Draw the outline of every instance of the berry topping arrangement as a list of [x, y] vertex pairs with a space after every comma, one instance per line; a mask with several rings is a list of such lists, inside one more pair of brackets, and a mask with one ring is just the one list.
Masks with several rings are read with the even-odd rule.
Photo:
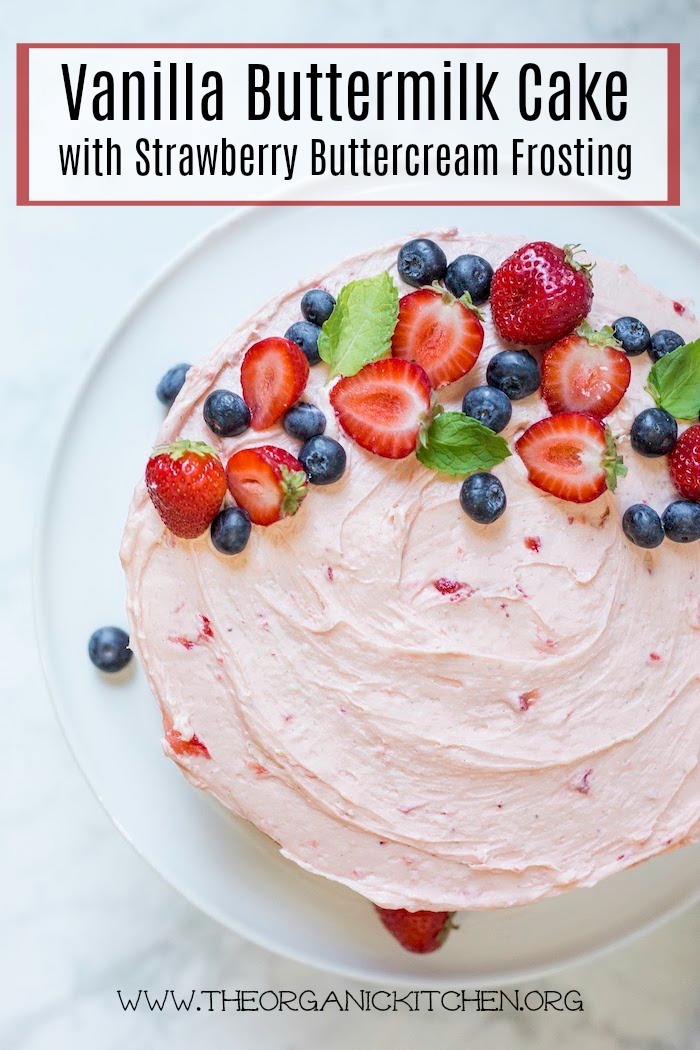
[[[415, 289], [401, 298], [389, 271], [347, 282], [335, 297], [324, 288], [311, 288], [300, 298], [301, 319], [291, 324], [283, 337], [269, 336], [248, 347], [240, 368], [242, 394], [215, 388], [203, 403], [203, 419], [213, 435], [225, 439], [281, 425], [288, 436], [302, 443], [297, 457], [271, 444], [239, 450], [223, 465], [213, 447], [185, 441], [157, 451], [147, 468], [147, 489], [166, 526], [178, 537], [195, 538], [211, 527], [212, 544], [223, 554], [240, 553], [246, 546], [251, 524], [269, 525], [297, 513], [309, 487], [335, 484], [345, 473], [348, 455], [339, 442], [326, 435], [327, 419], [318, 406], [302, 400], [311, 366], [326, 365], [330, 404], [344, 435], [367, 452], [394, 461], [414, 455], [425, 467], [465, 479], [455, 499], [472, 522], [488, 526], [503, 516], [507, 501], [503, 483], [489, 471], [513, 453], [500, 434], [513, 422], [513, 404], [540, 392], [549, 414], [523, 430], [512, 445], [525, 466], [530, 482], [544, 492], [571, 503], [587, 503], [616, 488], [617, 479], [627, 473], [612, 432], [602, 421], [621, 404], [631, 380], [632, 360], [646, 351], [653, 362], [646, 387], [656, 404], [638, 413], [628, 435], [633, 452], [647, 458], [668, 456], [670, 478], [684, 501], [700, 502], [700, 426], [692, 426], [678, 439], [678, 420], [697, 419], [700, 406], [700, 341], [686, 345], [678, 334], [666, 328], [653, 333], [640, 319], [625, 315], [596, 331], [586, 319], [594, 298], [593, 264], [579, 261], [580, 246], [534, 242], [517, 249], [495, 269], [481, 256], [463, 253], [449, 263], [442, 247], [426, 237], [404, 243], [397, 256], [397, 274]], [[621, 527], [629, 542], [646, 548], [658, 546], [670, 521], [669, 538], [684, 542], [694, 539], [694, 511], [683, 507], [662, 515], [641, 504], [628, 508]], [[460, 411], [444, 411], [436, 393], [469, 375], [485, 345], [482, 306], [488, 302], [496, 334], [516, 346], [491, 353], [486, 369], [486, 384], [466, 390]], [[170, 406], [184, 382], [189, 365], [176, 365], [161, 379], [158, 399]], [[244, 516], [233, 516], [223, 504], [226, 489]]]

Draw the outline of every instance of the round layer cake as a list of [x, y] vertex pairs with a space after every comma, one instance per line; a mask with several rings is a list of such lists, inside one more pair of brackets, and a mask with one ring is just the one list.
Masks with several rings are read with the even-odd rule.
[[[700, 837], [700, 588], [698, 584], [700, 544], [667, 543], [646, 552], [625, 540], [620, 518], [628, 505], [645, 500], [660, 511], [676, 497], [664, 459], [642, 459], [629, 448], [630, 426], [637, 412], [653, 403], [646, 389], [649, 358], [631, 358], [632, 383], [608, 421], [630, 468], [616, 489], [581, 507], [545, 494], [531, 484], [518, 454], [493, 469], [507, 491], [508, 509], [494, 525], [475, 525], [459, 508], [459, 480], [426, 468], [413, 456], [394, 462], [366, 452], [341, 433], [330, 404], [327, 366], [312, 366], [304, 398], [325, 411], [328, 435], [341, 441], [349, 458], [344, 476], [336, 484], [311, 490], [298, 514], [268, 527], [255, 527], [245, 553], [230, 558], [215, 551], [208, 534], [190, 542], [167, 532], [141, 483], [131, 506], [122, 546], [132, 638], [167, 726], [197, 747], [165, 749], [193, 783], [278, 842], [283, 854], [308, 870], [346, 884], [382, 907], [447, 910], [509, 907], [581, 886]], [[202, 402], [217, 387], [240, 392], [240, 360], [257, 339], [282, 333], [298, 318], [303, 291], [321, 285], [336, 294], [348, 281], [387, 270], [405, 295], [396, 265], [398, 242], [345, 261], [267, 304], [190, 373], [157, 438], [159, 445], [183, 436], [214, 444], [225, 462], [234, 451], [264, 443], [299, 451], [281, 426], [218, 440], [203, 421]], [[700, 334], [695, 316], [637, 279], [627, 266], [597, 259], [590, 322], [596, 328], [628, 313], [655, 329], [672, 328], [688, 340]], [[450, 259], [470, 251], [496, 266], [525, 239], [442, 231], [431, 234]], [[484, 304], [485, 342], [477, 363], [465, 378], [439, 392], [443, 406], [458, 409], [466, 389], [484, 383], [488, 360], [503, 347]], [[548, 410], [539, 393], [516, 403], [504, 436], [510, 444]]]

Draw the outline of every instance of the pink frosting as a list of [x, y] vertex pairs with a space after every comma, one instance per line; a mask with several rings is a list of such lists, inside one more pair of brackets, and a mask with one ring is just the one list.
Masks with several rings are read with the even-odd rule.
[[[333, 487], [312, 489], [297, 517], [254, 531], [244, 554], [228, 558], [215, 552], [207, 536], [193, 542], [176, 540], [164, 529], [141, 483], [136, 490], [122, 543], [132, 640], [169, 728], [204, 745], [190, 755], [163, 745], [191, 781], [279, 843], [283, 854], [305, 868], [346, 884], [382, 906], [432, 909], [496, 908], [523, 904], [600, 878], [700, 836], [699, 546], [670, 543], [647, 553], [624, 540], [619, 522], [626, 506], [644, 499], [660, 511], [674, 497], [665, 462], [643, 459], [630, 450], [628, 431], [636, 413], [653, 402], [644, 389], [650, 360], [634, 357], [630, 390], [609, 420], [630, 469], [617, 491], [579, 508], [531, 487], [517, 454], [494, 469], [506, 488], [509, 508], [497, 524], [479, 528], [461, 512], [458, 481], [424, 468], [413, 457], [394, 463], [366, 453], [340, 433], [330, 406], [324, 365], [312, 369], [305, 397], [320, 406], [349, 456], [345, 477]], [[263, 308], [190, 373], [158, 436], [158, 443], [183, 435], [217, 444], [225, 460], [235, 449], [268, 442], [296, 450], [280, 426], [220, 442], [202, 420], [202, 400], [217, 386], [239, 391], [242, 353], [258, 338], [283, 332], [298, 315], [303, 290], [321, 284], [336, 293], [348, 280], [388, 269], [396, 279], [397, 244], [389, 244], [306, 282]], [[598, 259], [591, 322], [597, 327], [626, 313], [695, 338], [700, 330], [695, 315], [639, 281], [625, 266]], [[473, 251], [498, 264], [522, 238], [434, 233], [449, 257]], [[440, 393], [446, 407], [458, 408], [466, 388], [483, 383], [487, 361], [501, 346], [485, 307], [485, 349], [470, 375]], [[538, 394], [516, 404], [505, 437], [511, 442], [547, 410]]]

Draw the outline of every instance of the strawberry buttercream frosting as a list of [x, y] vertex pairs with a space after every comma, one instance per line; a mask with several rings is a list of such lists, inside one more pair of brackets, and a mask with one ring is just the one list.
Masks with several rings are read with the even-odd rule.
[[[207, 534], [189, 542], [167, 532], [141, 483], [135, 493], [123, 539], [131, 638], [170, 731], [163, 746], [193, 783], [276, 841], [284, 855], [305, 868], [347, 885], [383, 907], [458, 910], [518, 906], [598, 879], [700, 837], [700, 544], [665, 544], [650, 552], [632, 546], [621, 531], [624, 508], [644, 500], [660, 511], [675, 498], [665, 459], [643, 459], [629, 448], [630, 425], [638, 411], [654, 404], [645, 389], [650, 359], [632, 357], [632, 384], [608, 421], [629, 469], [616, 490], [580, 507], [545, 494], [529, 483], [522, 460], [514, 454], [494, 469], [507, 491], [508, 510], [493, 526], [477, 526], [459, 509], [459, 480], [423, 467], [414, 456], [395, 462], [365, 452], [340, 431], [330, 404], [326, 365], [312, 367], [304, 397], [325, 411], [328, 433], [348, 451], [347, 471], [336, 485], [311, 490], [297, 516], [254, 530], [245, 552], [233, 558], [217, 553]], [[303, 291], [321, 285], [336, 295], [347, 281], [388, 270], [405, 295], [396, 267], [398, 242], [350, 259], [267, 304], [190, 373], [158, 436], [159, 445], [183, 436], [215, 445], [225, 461], [235, 450], [268, 443], [299, 451], [280, 425], [228, 439], [215, 438], [202, 419], [203, 401], [217, 387], [240, 392], [240, 364], [246, 349], [263, 337], [282, 334], [298, 316]], [[652, 329], [672, 328], [688, 340], [700, 334], [693, 311], [643, 284], [626, 266], [596, 259], [591, 325], [599, 327], [629, 313]], [[526, 238], [431, 232], [450, 259], [470, 251], [496, 266]], [[444, 407], [458, 409], [466, 389], [484, 383], [487, 363], [504, 345], [494, 331], [487, 302], [484, 308], [485, 343], [476, 365], [465, 378], [439, 392]], [[510, 445], [548, 410], [539, 393], [515, 404], [505, 436]]]

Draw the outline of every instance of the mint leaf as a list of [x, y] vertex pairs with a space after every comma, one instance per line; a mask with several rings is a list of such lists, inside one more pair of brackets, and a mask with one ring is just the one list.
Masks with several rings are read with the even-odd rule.
[[321, 358], [330, 368], [329, 379], [338, 375], [347, 376], [355, 375], [364, 365], [382, 358], [389, 350], [398, 315], [398, 290], [388, 271], [373, 277], [359, 279], [346, 284], [340, 292], [332, 314], [324, 324], [318, 339], [318, 350]]
[[463, 475], [482, 470], [487, 471], [511, 455], [506, 441], [477, 420], [460, 412], [445, 412], [436, 416], [423, 436], [416, 454], [418, 459], [423, 465], [454, 476]]
[[647, 388], [658, 405], [680, 420], [697, 420], [700, 410], [700, 338], [684, 345], [665, 355], [655, 362], [650, 371]]

